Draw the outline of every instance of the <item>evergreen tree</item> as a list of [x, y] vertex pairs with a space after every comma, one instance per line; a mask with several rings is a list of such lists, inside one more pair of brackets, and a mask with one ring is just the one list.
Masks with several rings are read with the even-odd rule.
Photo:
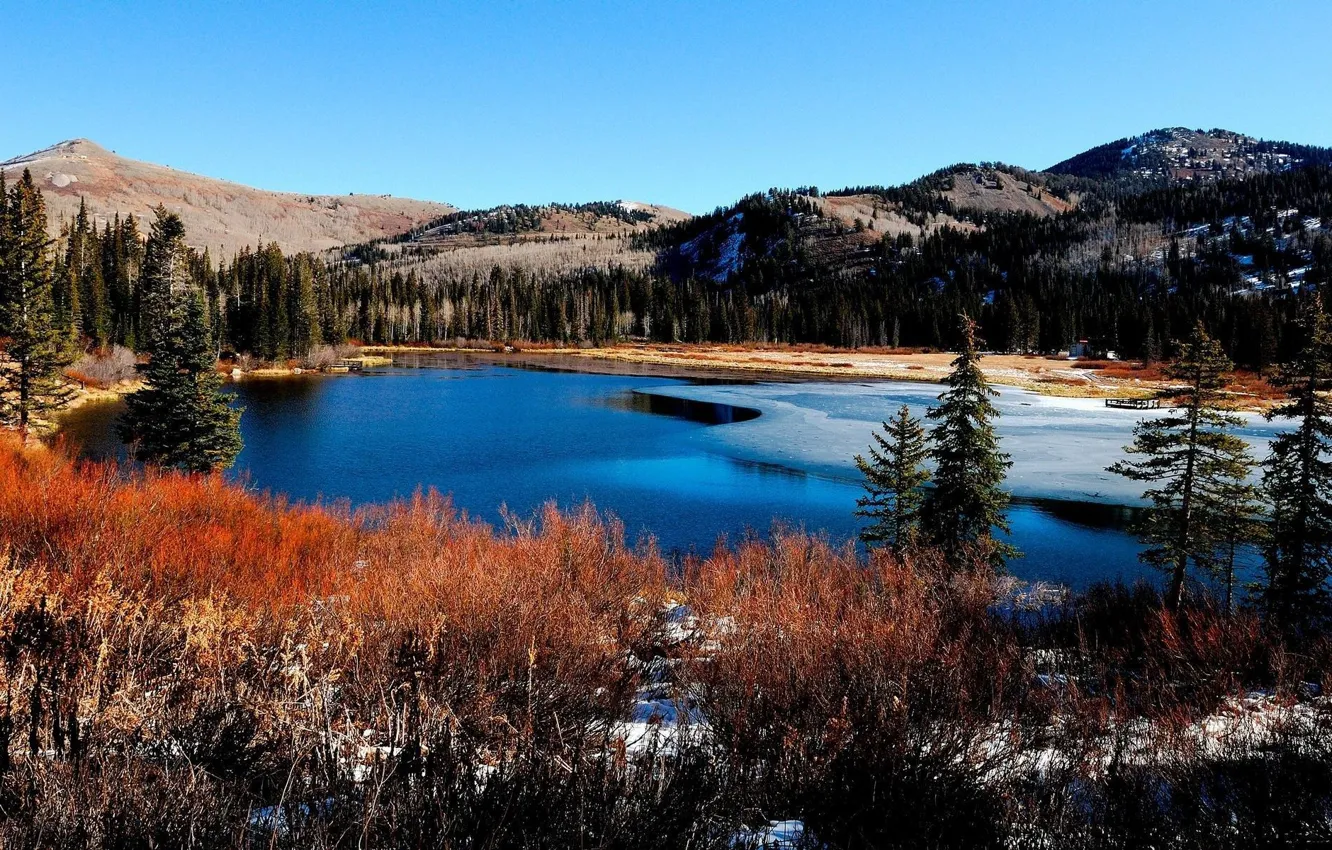
[[1264, 464], [1264, 489], [1273, 510], [1266, 553], [1267, 581], [1262, 604], [1276, 623], [1293, 631], [1302, 630], [1327, 614], [1327, 583], [1332, 574], [1332, 403], [1327, 394], [1332, 391], [1332, 330], [1320, 299], [1313, 297], [1302, 323], [1303, 347], [1291, 361], [1283, 365], [1274, 381], [1287, 390], [1287, 401], [1269, 411], [1266, 417], [1296, 421], [1296, 429], [1279, 434], [1272, 442], [1270, 453]]
[[1012, 548], [994, 539], [993, 530], [1009, 531], [1005, 512], [1010, 498], [1001, 486], [1012, 461], [1000, 450], [993, 422], [999, 415], [990, 398], [997, 395], [981, 372], [975, 338], [975, 323], [964, 314], [960, 321], [961, 349], [945, 382], [949, 388], [938, 397], [940, 404], [930, 409], [927, 417], [937, 423], [929, 434], [929, 456], [935, 462], [934, 489], [926, 496], [921, 509], [922, 528], [929, 540], [945, 548], [955, 566], [968, 546], [979, 544], [987, 551], [991, 566], [1001, 567], [1005, 559], [1013, 554]]
[[[1211, 566], [1224, 585], [1226, 614], [1233, 613], [1235, 604], [1234, 593], [1236, 585], [1235, 569], [1240, 545], [1258, 543], [1266, 537], [1267, 529], [1264, 521], [1264, 505], [1260, 488], [1249, 483], [1247, 471], [1244, 479], [1224, 480], [1218, 484], [1216, 524], [1218, 547], [1213, 554]], [[1254, 465], [1250, 462], [1246, 468], [1251, 472]]]
[[0, 205], [0, 337], [6, 340], [0, 366], [0, 422], [16, 428], [26, 443], [34, 417], [62, 408], [75, 394], [72, 385], [63, 378], [62, 371], [75, 357], [65, 333], [57, 326], [53, 292], [53, 271], [44, 200], [26, 168], [19, 182], [8, 192], [0, 182], [0, 193], [5, 199]]
[[871, 524], [861, 532], [861, 538], [868, 546], [885, 545], [898, 551], [910, 545], [917, 536], [920, 510], [924, 497], [921, 488], [929, 479], [929, 474], [922, 466], [927, 454], [924, 431], [919, 420], [912, 417], [907, 406], [903, 405], [891, 423], [883, 423], [884, 434], [874, 432], [868, 460], [858, 454], [854, 459], [865, 479], [866, 496], [859, 499], [856, 515], [871, 519]]
[[1135, 440], [1125, 451], [1142, 459], [1119, 461], [1108, 468], [1111, 472], [1153, 485], [1144, 494], [1152, 506], [1138, 531], [1149, 547], [1140, 557], [1165, 571], [1168, 576], [1166, 605], [1177, 609], [1182, 599], [1190, 561], [1204, 569], [1216, 572], [1219, 554], [1235, 530], [1233, 500], [1241, 493], [1254, 466], [1244, 440], [1230, 432], [1243, 421], [1218, 407], [1226, 379], [1233, 366], [1220, 346], [1199, 323], [1178, 357], [1164, 370], [1167, 377], [1184, 385], [1162, 396], [1173, 403], [1168, 415], [1142, 420], [1135, 429]]
[[191, 472], [208, 472], [230, 466], [242, 447], [239, 429], [240, 410], [229, 407], [207, 338], [202, 295], [190, 278], [190, 252], [184, 241], [184, 229], [179, 218], [159, 206], [145, 253], [143, 276], [146, 307], [149, 363], [143, 368], [145, 387], [128, 397], [126, 411], [120, 427], [122, 439], [132, 444], [139, 459]]

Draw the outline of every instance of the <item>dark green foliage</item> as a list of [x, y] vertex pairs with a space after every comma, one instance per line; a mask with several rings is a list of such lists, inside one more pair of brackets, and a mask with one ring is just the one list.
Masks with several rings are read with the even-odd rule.
[[1287, 400], [1267, 413], [1268, 418], [1294, 421], [1296, 429], [1282, 432], [1272, 441], [1270, 454], [1264, 463], [1264, 489], [1272, 508], [1271, 531], [1266, 553], [1267, 583], [1262, 599], [1267, 610], [1279, 624], [1291, 630], [1305, 630], [1327, 615], [1328, 581], [1332, 574], [1332, 402], [1327, 395], [1332, 389], [1332, 331], [1320, 300], [1315, 297], [1309, 301], [1302, 328], [1304, 339], [1300, 352], [1283, 366], [1275, 382], [1287, 390]]
[[874, 444], [869, 447], [869, 460], [858, 454], [854, 459], [865, 479], [864, 484], [867, 494], [858, 500], [857, 515], [868, 518], [871, 522], [861, 533], [861, 538], [868, 546], [885, 545], [895, 550], [902, 550], [914, 540], [918, 531], [920, 509], [924, 499], [921, 489], [929, 479], [929, 475], [922, 465], [927, 455], [924, 430], [919, 420], [912, 417], [907, 406], [903, 404], [893, 421], [883, 423], [884, 434], [873, 433]]
[[1167, 606], [1177, 608], [1181, 600], [1190, 563], [1215, 574], [1220, 556], [1251, 512], [1238, 507], [1239, 502], [1252, 504], [1252, 493], [1245, 484], [1254, 466], [1245, 441], [1230, 431], [1243, 421], [1219, 408], [1227, 376], [1233, 367], [1218, 342], [1199, 323], [1177, 359], [1166, 368], [1166, 376], [1182, 385], [1166, 394], [1173, 406], [1168, 415], [1142, 420], [1135, 430], [1135, 442], [1125, 450], [1138, 458], [1115, 463], [1108, 470], [1152, 485], [1144, 494], [1152, 506], [1139, 530], [1148, 547], [1141, 558], [1168, 573]]
[[147, 324], [149, 362], [142, 370], [146, 386], [127, 398], [127, 409], [121, 425], [121, 437], [133, 445], [136, 456], [142, 460], [191, 472], [208, 472], [230, 466], [241, 449], [239, 422], [241, 411], [230, 407], [221, 389], [222, 379], [215, 369], [215, 357], [208, 344], [203, 296], [192, 283], [191, 253], [184, 241], [184, 229], [178, 217], [159, 207], [146, 248], [143, 273]]
[[1011, 461], [1000, 449], [993, 422], [999, 415], [990, 398], [996, 395], [980, 368], [973, 321], [965, 315], [960, 320], [961, 350], [945, 383], [949, 388], [939, 396], [939, 404], [929, 410], [928, 418], [936, 423], [929, 434], [929, 456], [935, 462], [934, 484], [921, 509], [922, 527], [929, 540], [945, 549], [951, 559], [959, 559], [966, 548], [977, 544], [987, 551], [992, 566], [1000, 567], [1013, 550], [993, 538], [994, 529], [1008, 531], [1006, 511], [1010, 498], [1002, 486]]
[[0, 423], [16, 428], [25, 441], [34, 419], [65, 406], [74, 391], [61, 372], [75, 357], [66, 334], [58, 327], [53, 292], [53, 276], [44, 200], [26, 168], [19, 182], [9, 191], [0, 178], [0, 347]]
[[618, 202], [601, 201], [578, 204], [554, 203], [542, 205], [519, 204], [453, 212], [430, 221], [397, 237], [392, 241], [403, 242], [457, 234], [496, 235], [510, 235], [541, 230], [544, 216], [554, 211], [599, 218], [609, 218], [626, 225], [633, 225], [653, 220], [653, 214], [645, 210], [630, 208]]

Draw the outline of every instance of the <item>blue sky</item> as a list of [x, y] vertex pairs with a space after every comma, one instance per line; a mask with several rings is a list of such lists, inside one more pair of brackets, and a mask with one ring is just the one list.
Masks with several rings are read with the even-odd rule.
[[1322, 0], [1226, 2], [824, 2], [592, 2], [344, 3], [5, 2], [0, 3], [0, 80], [4, 80], [0, 159], [83, 135], [128, 156], [266, 188], [319, 193], [383, 192], [476, 207], [501, 203], [633, 198], [702, 212], [768, 186], [894, 184], [957, 161], [998, 160], [1040, 168], [1099, 143], [1160, 126], [1224, 127], [1264, 137], [1332, 146], [1332, 3]]

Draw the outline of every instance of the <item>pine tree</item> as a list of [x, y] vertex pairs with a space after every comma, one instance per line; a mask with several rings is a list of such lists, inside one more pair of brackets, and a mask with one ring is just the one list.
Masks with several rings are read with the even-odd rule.
[[993, 422], [999, 415], [990, 398], [997, 395], [981, 372], [975, 338], [975, 323], [963, 314], [960, 325], [961, 350], [945, 383], [950, 388], [938, 397], [940, 404], [930, 409], [927, 417], [937, 423], [929, 433], [930, 457], [935, 463], [934, 488], [926, 497], [921, 508], [922, 528], [929, 540], [945, 548], [952, 563], [959, 566], [967, 548], [977, 544], [985, 550], [991, 566], [1002, 567], [1004, 560], [1014, 554], [1012, 548], [994, 539], [994, 529], [1008, 531], [1006, 512], [1010, 496], [1001, 488], [1011, 461], [1000, 449]]
[[1165, 376], [1184, 385], [1162, 395], [1173, 403], [1168, 415], [1142, 420], [1135, 429], [1135, 440], [1125, 451], [1142, 459], [1119, 461], [1108, 468], [1110, 472], [1153, 484], [1143, 495], [1152, 505], [1138, 531], [1149, 547], [1140, 557], [1163, 570], [1169, 575], [1165, 603], [1174, 610], [1181, 602], [1190, 564], [1215, 572], [1228, 535], [1234, 533], [1232, 502], [1243, 489], [1254, 465], [1244, 440], [1230, 432], [1243, 421], [1219, 407], [1227, 377], [1234, 366], [1200, 322], [1178, 357], [1165, 368]]
[[917, 536], [920, 510], [924, 497], [921, 488], [929, 479], [929, 475], [922, 465], [926, 457], [925, 433], [919, 420], [912, 417], [907, 406], [903, 405], [891, 423], [883, 423], [884, 434], [876, 432], [872, 435], [875, 444], [870, 446], [868, 460], [858, 454], [854, 459], [865, 479], [866, 496], [858, 499], [856, 515], [870, 519], [872, 523], [862, 531], [861, 538], [868, 546], [885, 545], [898, 552], [910, 545]]
[[122, 438], [133, 446], [138, 459], [195, 473], [209, 472], [230, 466], [242, 447], [239, 429], [240, 410], [229, 407], [207, 338], [202, 295], [191, 279], [190, 252], [184, 241], [184, 230], [179, 218], [159, 206], [146, 249], [143, 272], [147, 325], [149, 362], [143, 369], [145, 387], [127, 398], [127, 409], [120, 428]]
[[1272, 442], [1264, 467], [1263, 487], [1273, 510], [1266, 553], [1267, 580], [1262, 604], [1276, 624], [1295, 632], [1313, 625], [1327, 613], [1327, 583], [1332, 574], [1332, 399], [1332, 327], [1318, 297], [1312, 298], [1302, 322], [1304, 346], [1291, 361], [1283, 365], [1274, 382], [1287, 390], [1287, 401], [1267, 412], [1268, 419], [1295, 420], [1296, 429], [1279, 434]]
[[74, 389], [61, 373], [75, 357], [66, 335], [57, 327], [53, 291], [53, 269], [44, 200], [26, 168], [19, 182], [7, 193], [0, 187], [5, 199], [0, 206], [0, 337], [7, 339], [0, 365], [0, 421], [15, 428], [26, 443], [34, 418], [63, 407], [74, 395]]
[[313, 258], [307, 254], [302, 254], [293, 259], [295, 283], [291, 290], [292, 303], [290, 309], [290, 314], [293, 322], [291, 351], [294, 356], [305, 357], [320, 343], [320, 319], [318, 313], [318, 304], [315, 289], [315, 275]]
[[1254, 544], [1264, 539], [1267, 532], [1264, 516], [1265, 512], [1261, 489], [1248, 481], [1248, 475], [1254, 468], [1250, 461], [1243, 479], [1223, 481], [1218, 484], [1216, 499], [1218, 507], [1215, 520], [1218, 548], [1213, 554], [1210, 566], [1224, 584], [1224, 607], [1227, 614], [1234, 613], [1236, 578], [1235, 572], [1239, 548], [1243, 545]]

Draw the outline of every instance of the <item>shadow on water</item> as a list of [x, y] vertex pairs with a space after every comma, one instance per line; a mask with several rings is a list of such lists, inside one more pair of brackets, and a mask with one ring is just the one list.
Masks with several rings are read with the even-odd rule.
[[65, 446], [83, 458], [99, 461], [125, 462], [129, 456], [116, 431], [116, 425], [125, 409], [125, 399], [117, 398], [110, 400], [88, 403], [63, 413], [59, 417], [60, 429], [57, 439]]
[[728, 464], [743, 472], [753, 474], [761, 477], [765, 476], [777, 479], [785, 479], [791, 481], [804, 481], [810, 479], [811, 475], [806, 471], [790, 466], [782, 464], [730, 457], [723, 458]]
[[[520, 352], [506, 353], [479, 351], [441, 351], [437, 352], [402, 352], [393, 354], [393, 368], [479, 370], [497, 368], [517, 371], [644, 378], [666, 378], [695, 385], [748, 385], [759, 383], [752, 373], [708, 368], [693, 369], [681, 366], [621, 361], [611, 359], [580, 357], [576, 355]], [[764, 375], [762, 381], [773, 383], [800, 383], [798, 376]]]
[[669, 416], [709, 425], [728, 424], [753, 420], [760, 416], [761, 410], [717, 402], [700, 401], [663, 395], [636, 390], [627, 392], [609, 396], [604, 399], [606, 406], [616, 409], [642, 413]]
[[1146, 508], [1084, 501], [1032, 498], [1013, 498], [1014, 503], [1028, 505], [1053, 518], [1069, 524], [1088, 529], [1121, 531], [1126, 530], [1145, 515]]

